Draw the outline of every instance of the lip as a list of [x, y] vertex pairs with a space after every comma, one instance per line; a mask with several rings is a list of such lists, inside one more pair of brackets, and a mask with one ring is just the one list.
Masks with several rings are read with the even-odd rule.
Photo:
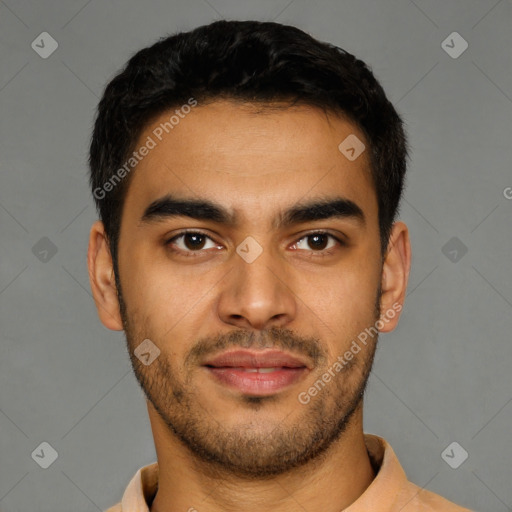
[[[263, 351], [235, 350], [223, 353], [207, 361], [203, 365], [211, 376], [219, 383], [243, 393], [255, 396], [266, 396], [274, 394], [296, 383], [304, 377], [311, 369], [307, 362], [295, 356], [281, 351], [271, 350]], [[269, 371], [260, 369], [273, 369]]]
[[204, 366], [242, 368], [264, 368], [275, 367], [298, 368], [309, 368], [308, 363], [302, 360], [299, 357], [277, 350], [255, 351], [245, 350], [233, 350], [221, 354], [203, 363]]

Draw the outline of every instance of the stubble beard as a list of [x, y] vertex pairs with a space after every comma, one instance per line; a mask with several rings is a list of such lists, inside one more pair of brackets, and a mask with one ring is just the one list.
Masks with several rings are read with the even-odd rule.
[[[266, 397], [241, 396], [235, 404], [226, 405], [231, 408], [237, 406], [260, 413], [252, 421], [231, 426], [222, 425], [202, 404], [208, 401], [207, 394], [211, 390], [194, 388], [191, 372], [182, 380], [164, 352], [147, 367], [134, 354], [134, 349], [144, 339], [131, 324], [119, 286], [118, 294], [130, 358], [135, 375], [145, 395], [170, 431], [189, 451], [197, 468], [208, 474], [229, 474], [238, 478], [257, 479], [271, 478], [315, 461], [320, 461], [331, 445], [342, 437], [362, 402], [373, 362], [378, 339], [377, 335], [307, 404], [301, 404], [297, 399], [295, 411], [270, 422], [264, 406], [281, 400], [278, 394]], [[311, 354], [317, 354], [316, 382], [332, 363], [327, 361], [325, 352], [314, 338], [301, 338], [288, 329], [272, 328], [257, 337], [252, 333], [236, 331], [220, 337], [204, 339], [194, 347], [208, 346], [211, 351], [215, 348], [241, 346], [255, 348], [262, 346], [287, 349], [300, 347], [304, 354], [306, 346]], [[380, 316], [380, 293], [379, 289], [374, 311], [375, 321]], [[354, 338], [349, 338], [347, 347]]]

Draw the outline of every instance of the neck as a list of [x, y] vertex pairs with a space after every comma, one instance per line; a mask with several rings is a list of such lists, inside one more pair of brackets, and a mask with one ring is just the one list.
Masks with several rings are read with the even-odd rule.
[[158, 490], [151, 507], [151, 512], [213, 512], [240, 511], [242, 503], [244, 512], [255, 512], [271, 508], [274, 512], [301, 512], [305, 510], [322, 510], [326, 512], [336, 512], [347, 507], [357, 500], [370, 484], [375, 476], [366, 448], [362, 427], [362, 402], [355, 412], [350, 423], [340, 438], [332, 444], [322, 456], [306, 465], [270, 479], [262, 480], [242, 479], [215, 469], [199, 467], [208, 464], [193, 457], [188, 450], [168, 429], [148, 401], [148, 409], [156, 447], [159, 472]]

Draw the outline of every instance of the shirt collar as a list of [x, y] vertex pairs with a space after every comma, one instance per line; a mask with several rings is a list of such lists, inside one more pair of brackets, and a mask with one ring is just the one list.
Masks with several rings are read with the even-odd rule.
[[369, 510], [377, 512], [391, 512], [397, 497], [407, 483], [407, 477], [395, 453], [392, 448], [386, 440], [378, 436], [370, 434], [364, 434], [364, 439], [373, 467], [378, 469], [376, 476], [368, 487], [364, 492], [354, 503], [344, 510], [344, 512], [361, 512]]

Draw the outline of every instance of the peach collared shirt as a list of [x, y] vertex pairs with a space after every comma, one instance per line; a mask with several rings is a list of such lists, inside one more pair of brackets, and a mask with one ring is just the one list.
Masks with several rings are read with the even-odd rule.
[[[471, 510], [457, 505], [436, 494], [423, 489], [409, 481], [391, 446], [381, 437], [370, 434], [364, 434], [365, 443], [373, 464], [378, 470], [375, 478], [362, 495], [343, 512], [472, 512]], [[139, 468], [128, 485], [120, 502], [104, 512], [150, 512], [149, 505], [153, 500], [157, 490], [158, 482], [158, 462]]]

